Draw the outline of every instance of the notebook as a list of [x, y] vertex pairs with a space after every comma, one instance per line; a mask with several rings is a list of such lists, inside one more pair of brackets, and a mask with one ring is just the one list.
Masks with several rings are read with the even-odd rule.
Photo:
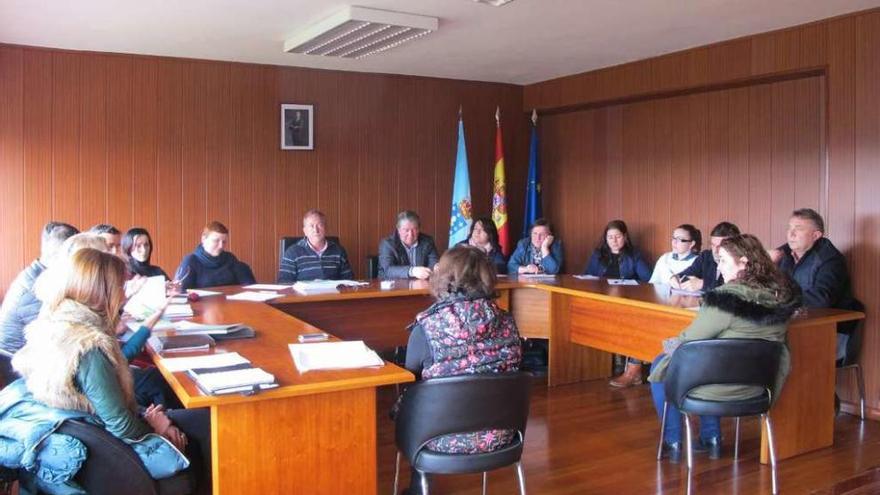
[[366, 346], [363, 341], [350, 341], [346, 342], [333, 342], [298, 344], [289, 344], [290, 351], [297, 369], [301, 372], [314, 370], [349, 369], [384, 365], [384, 361], [379, 357], [377, 353]]
[[210, 395], [257, 391], [270, 388], [274, 388], [278, 386], [273, 375], [261, 369], [254, 366], [249, 362], [217, 368], [196, 368], [188, 370], [187, 373], [202, 391]]
[[181, 335], [165, 336], [153, 335], [148, 338], [148, 343], [153, 350], [161, 354], [181, 352], [206, 351], [216, 344], [213, 338], [207, 335]]

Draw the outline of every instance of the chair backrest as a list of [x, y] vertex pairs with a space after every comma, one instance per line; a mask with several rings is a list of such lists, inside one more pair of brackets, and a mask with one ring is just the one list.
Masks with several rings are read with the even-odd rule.
[[127, 495], [157, 495], [157, 484], [150, 476], [140, 459], [131, 447], [115, 437], [103, 428], [77, 420], [68, 420], [56, 431], [78, 438], [87, 447], [87, 459], [76, 476], [76, 480], [90, 495], [111, 495], [119, 492], [121, 486]]
[[411, 461], [427, 441], [445, 434], [498, 429], [520, 430], [524, 435], [529, 411], [531, 374], [524, 372], [469, 375], [429, 379], [410, 386], [405, 391], [396, 420], [396, 444], [400, 451]]
[[[279, 269], [280, 271], [281, 262], [285, 253], [287, 249], [301, 240], [304, 236], [287, 236], [280, 239], [279, 252]], [[339, 245], [340, 244], [338, 236], [327, 236], [327, 239]]]
[[[839, 365], [840, 367], [851, 366], [858, 362], [863, 339], [864, 327], [864, 319], [838, 323], [838, 331], [849, 335], [846, 346], [845, 356], [843, 360]], [[863, 303], [857, 299], [853, 299], [852, 305], [849, 309], [853, 311], [865, 312], [865, 307]]]
[[775, 383], [784, 344], [761, 339], [713, 339], [686, 342], [674, 351], [664, 379], [667, 400], [680, 408], [685, 398], [694, 388], [706, 385], [727, 384], [750, 385], [771, 389]]
[[379, 257], [376, 255], [366, 255], [366, 274], [367, 278], [371, 279], [375, 279], [379, 277]]

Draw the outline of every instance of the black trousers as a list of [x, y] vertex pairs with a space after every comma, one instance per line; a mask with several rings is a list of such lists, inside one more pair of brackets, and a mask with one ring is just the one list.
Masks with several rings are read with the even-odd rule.
[[196, 494], [212, 494], [211, 483], [211, 438], [210, 415], [209, 409], [202, 409], [176, 409], [167, 411], [167, 415], [172, 421], [188, 438], [188, 443], [185, 454], [191, 462], [191, 467], [197, 479], [197, 485]]

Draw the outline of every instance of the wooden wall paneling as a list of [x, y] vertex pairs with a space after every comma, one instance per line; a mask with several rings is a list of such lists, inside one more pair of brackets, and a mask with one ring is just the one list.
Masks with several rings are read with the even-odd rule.
[[771, 207], [769, 213], [769, 236], [762, 241], [770, 246], [777, 246], [784, 242], [786, 237], [787, 222], [790, 212], [798, 206], [795, 202], [795, 181], [796, 177], [795, 158], [797, 149], [796, 107], [805, 103], [796, 101], [796, 81], [784, 81], [772, 85], [772, 142], [771, 146], [772, 166], [769, 179], [774, 193], [771, 198]]
[[254, 91], [257, 78], [257, 71], [254, 67], [235, 64], [232, 68], [230, 81], [231, 93], [233, 140], [229, 194], [230, 208], [227, 225], [230, 231], [230, 250], [240, 259], [249, 264], [253, 264], [254, 260], [253, 242], [255, 231], [253, 224], [254, 200], [254, 182], [257, 174], [261, 172], [254, 160]]
[[182, 109], [183, 102], [184, 68], [190, 62], [164, 59], [158, 63], [157, 113], [156, 181], [157, 227], [155, 231], [156, 243], [161, 248], [156, 250], [157, 262], [163, 265], [172, 265], [181, 259], [182, 249], [181, 227], [182, 201], [181, 163], [183, 142], [182, 129], [186, 120], [197, 116], [184, 116]]
[[[338, 191], [340, 176], [340, 158], [337, 151], [339, 147], [338, 134], [335, 130], [336, 123], [343, 117], [337, 113], [338, 103], [330, 97], [326, 103], [322, 104], [320, 110], [321, 120], [316, 122], [315, 133], [323, 138], [319, 152], [319, 159], [315, 166], [316, 197], [314, 205], [308, 205], [306, 209], [311, 207], [318, 208], [326, 214], [330, 223], [336, 226], [340, 211], [340, 204]], [[331, 73], [321, 73], [322, 85], [322, 93], [328, 95], [339, 94], [338, 79]]]
[[[729, 135], [728, 148], [729, 152], [728, 185], [729, 194], [728, 198], [727, 213], [722, 219], [733, 223], [744, 229], [748, 223], [750, 206], [749, 189], [749, 152], [751, 100], [749, 88], [738, 88], [730, 90], [729, 105]], [[711, 230], [714, 225], [705, 225], [704, 238], [708, 247]]]
[[676, 200], [671, 202], [671, 218], [676, 219], [689, 219], [685, 222], [695, 224], [699, 229], [700, 222], [693, 216], [692, 205], [696, 203], [703, 194], [696, 179], [690, 172], [690, 150], [687, 133], [680, 131], [687, 128], [689, 119], [689, 107], [687, 97], [668, 98], [664, 103], [664, 111], [668, 112], [669, 121], [673, 129], [670, 141], [666, 145], [670, 147], [671, 173], [671, 183], [675, 192], [673, 196]]
[[[45, 117], [53, 114], [53, 69], [52, 65], [53, 53], [49, 51], [30, 49], [23, 49], [23, 115], [22, 120], [24, 147], [24, 222], [22, 232], [25, 260], [39, 257], [40, 239], [40, 228], [53, 217], [52, 205], [55, 186], [52, 175], [52, 119]], [[65, 213], [56, 218], [62, 221], [72, 221]], [[23, 263], [18, 261], [18, 270]]]
[[[232, 119], [231, 86], [231, 74], [232, 64], [210, 63], [205, 67], [207, 80], [205, 91], [206, 96], [205, 125], [206, 140], [205, 145], [206, 156], [205, 171], [206, 175], [205, 190], [206, 213], [202, 220], [202, 224], [215, 220], [226, 222], [232, 205], [230, 194], [230, 173], [232, 166], [232, 148], [234, 123]], [[202, 228], [198, 228], [196, 231], [183, 233], [185, 250], [189, 251], [198, 244]], [[278, 209], [283, 212], [285, 204], [281, 201]], [[280, 112], [275, 122], [280, 124]], [[280, 129], [277, 134], [280, 148]]]
[[[673, 205], [689, 202], [694, 195], [692, 191], [681, 187], [680, 178], [672, 174], [673, 138], [677, 128], [677, 124], [671, 115], [672, 103], [670, 99], [663, 99], [652, 102], [654, 109], [654, 168], [650, 182], [656, 189], [651, 205], [653, 212], [651, 219], [656, 225], [665, 226], [673, 226], [693, 221], [683, 214], [679, 216], [673, 215]], [[651, 262], [670, 249], [671, 241], [671, 230], [657, 230], [650, 246], [644, 245], [643, 249], [650, 251], [653, 255]]]
[[[109, 222], [108, 211], [110, 193], [114, 186], [108, 182], [108, 138], [107, 115], [108, 77], [107, 56], [90, 56], [82, 58], [82, 78], [83, 82], [82, 107], [82, 121], [81, 141], [78, 147], [79, 157], [81, 161], [81, 181], [80, 200], [83, 226]], [[124, 231], [125, 226], [116, 226]]]
[[688, 118], [681, 123], [686, 131], [688, 145], [689, 167], [688, 172], [691, 178], [691, 186], [700, 193], [694, 196], [695, 202], [690, 205], [690, 216], [695, 219], [698, 225], [707, 225], [710, 221], [708, 216], [710, 199], [708, 192], [708, 171], [709, 167], [708, 161], [708, 98], [706, 92], [685, 96]]
[[[300, 198], [307, 194], [307, 190], [312, 182], [300, 180], [300, 166], [298, 160], [306, 151], [280, 150], [280, 129], [274, 133], [276, 137], [276, 141], [273, 147], [278, 152], [275, 192], [275, 207], [277, 218], [277, 243], [282, 236], [300, 235], [301, 229], [301, 220], [304, 210], [300, 212]], [[277, 73], [276, 122], [280, 124], [280, 105], [294, 103], [308, 104], [315, 103], [299, 93], [308, 82], [307, 80], [297, 80], [297, 70], [290, 68], [280, 68]], [[315, 135], [316, 141], [320, 140], [322, 136]], [[321, 118], [320, 114], [316, 117]]]
[[107, 72], [108, 76], [106, 98], [107, 146], [107, 182], [108, 192], [107, 219], [109, 223], [123, 230], [141, 224], [141, 216], [144, 212], [144, 203], [135, 208], [133, 183], [140, 180], [140, 171], [134, 168], [134, 146], [133, 121], [142, 117], [133, 113], [133, 58], [124, 56], [107, 56]]
[[773, 193], [770, 182], [772, 162], [772, 85], [761, 84], [749, 88], [751, 104], [749, 118], [749, 162], [748, 173], [749, 181], [748, 194], [749, 213], [747, 225], [740, 225], [741, 230], [755, 235], [763, 240], [770, 239], [770, 227], [768, 219]]
[[80, 54], [55, 52], [53, 56], [52, 84], [52, 103], [51, 118], [52, 178], [55, 188], [52, 198], [52, 214], [57, 215], [62, 214], [72, 223], [85, 230], [91, 226], [83, 224], [82, 211], [80, 199], [82, 181], [81, 172], [80, 154], [82, 114], [82, 97], [85, 83], [82, 72], [82, 60], [84, 56]]
[[255, 167], [259, 172], [254, 179], [254, 207], [253, 212], [254, 240], [253, 269], [258, 280], [271, 281], [276, 280], [279, 256], [278, 240], [281, 236], [276, 233], [276, 211], [274, 197], [278, 151], [274, 147], [279, 143], [280, 137], [270, 131], [274, 126], [270, 123], [277, 120], [280, 109], [275, 104], [276, 84], [275, 69], [268, 67], [259, 67], [254, 92], [254, 157]]
[[[856, 19], [855, 123], [855, 225], [856, 229], [855, 242], [851, 257], [852, 264], [858, 268], [853, 272], [856, 294], [870, 307], [875, 307], [880, 299], [880, 227], [880, 203], [877, 199], [877, 187], [880, 182], [880, 106], [880, 63], [877, 55], [880, 51], [880, 13], [874, 13]], [[865, 369], [866, 383], [869, 394], [875, 397], [878, 389], [880, 365], [880, 343], [877, 318], [867, 319], [864, 328], [864, 348], [861, 361]], [[849, 395], [853, 400], [857, 398], [853, 391], [857, 390], [850, 376]]]
[[707, 130], [707, 171], [706, 204], [707, 220], [700, 225], [704, 240], [708, 247], [710, 229], [714, 224], [726, 218], [730, 194], [728, 184], [730, 170], [729, 139], [729, 107], [730, 91], [713, 91], [706, 95], [708, 101]]
[[825, 141], [826, 129], [823, 111], [826, 102], [825, 95], [825, 76], [795, 81], [796, 104], [794, 110], [793, 128], [796, 132], [795, 155], [795, 175], [794, 206], [799, 207], [810, 207], [822, 212], [827, 209], [823, 186], [825, 182], [827, 167], [825, 160]]
[[709, 47], [707, 56], [708, 60], [708, 83], [716, 84], [734, 80], [744, 79], [750, 76], [752, 55], [751, 42], [748, 38], [739, 39], [723, 42]]
[[132, 128], [133, 179], [132, 196], [134, 208], [133, 222], [151, 232], [154, 244], [154, 252], [151, 262], [161, 265], [171, 277], [180, 260], [169, 256], [162, 257], [160, 253], [173, 251], [171, 246], [163, 246], [162, 239], [158, 237], [158, 206], [160, 202], [157, 167], [157, 154], [159, 134], [158, 60], [150, 58], [134, 58], [132, 96], [130, 103]]
[[[608, 128], [606, 145], [607, 149], [607, 159], [605, 183], [606, 187], [605, 198], [621, 198], [624, 191], [623, 186], [624, 182], [622, 165], [624, 157], [623, 150], [623, 128], [624, 124], [622, 107], [616, 106], [607, 109], [606, 115]], [[623, 213], [622, 206], [623, 202], [612, 202], [606, 200], [606, 219], [601, 223], [602, 227], [610, 220], [622, 217]]]
[[[400, 108], [397, 98], [397, 85], [394, 81], [373, 75], [366, 77], [365, 89], [370, 96], [365, 96], [362, 117], [365, 129], [373, 129], [377, 131], [366, 133], [368, 154], [364, 163], [371, 174], [375, 175], [377, 180], [374, 199], [379, 212], [373, 223], [374, 232], [372, 236], [375, 252], [378, 253], [378, 240], [394, 228], [394, 220], [400, 204], [399, 195], [400, 151], [397, 145], [402, 136], [401, 120], [414, 122], [414, 128], [419, 129], [425, 124], [415, 112]], [[432, 221], [425, 218], [432, 218], [436, 211], [432, 209], [427, 211], [417, 210], [426, 226], [426, 232], [435, 236], [439, 233], [432, 230]], [[434, 122], [442, 128], [445, 121], [439, 120]], [[437, 239], [439, 249], [446, 245]]]
[[14, 278], [25, 262], [22, 238], [18, 233], [23, 231], [25, 206], [24, 197], [25, 174], [24, 169], [24, 130], [21, 124], [24, 117], [24, 69], [22, 48], [0, 47], [0, 129], [4, 130], [0, 136], [0, 175], [3, 179], [0, 183], [0, 196], [6, 199], [8, 207], [0, 209], [0, 245], [4, 246], [0, 266], [0, 289], [5, 291], [10, 281]]
[[[180, 222], [175, 249], [165, 264], [168, 268], [193, 249], [195, 239], [200, 233], [206, 222], [208, 195], [207, 158], [208, 140], [218, 139], [219, 136], [208, 134], [208, 106], [218, 104], [208, 100], [208, 82], [210, 64], [203, 62], [188, 62], [183, 65], [181, 73], [181, 112], [180, 191]], [[216, 201], [220, 199], [211, 193], [212, 200]]]
[[[569, 190], [563, 192], [565, 200], [565, 209], [570, 218], [566, 225], [574, 227], [566, 229], [566, 248], [568, 252], [568, 271], [575, 273], [582, 273], [591, 254], [594, 240], [589, 237], [595, 230], [596, 216], [584, 211], [578, 204], [578, 198], [588, 197], [596, 198], [601, 185], [597, 183], [592, 173], [597, 167], [595, 162], [590, 161], [590, 150], [596, 146], [596, 112], [591, 111], [577, 122], [562, 125], [576, 125], [575, 132], [579, 133], [578, 144], [574, 152], [566, 152], [567, 146], [562, 143], [547, 144], [548, 149], [554, 148], [561, 153], [565, 153], [567, 162], [579, 166], [579, 174], [557, 174], [562, 184], [569, 185]], [[567, 116], [569, 121], [575, 120], [572, 116]]]
[[[357, 75], [352, 94], [355, 100], [348, 112], [348, 117], [354, 126], [347, 138], [352, 149], [363, 150], [353, 158], [359, 163], [357, 168], [360, 200], [358, 210], [360, 253], [358, 257], [363, 260], [366, 255], [378, 255], [379, 240], [394, 230], [394, 213], [382, 209], [379, 199], [380, 194], [393, 194], [388, 180], [378, 164], [384, 161], [383, 151], [379, 145], [373, 145], [376, 133], [383, 132], [388, 124], [395, 125], [379, 115], [383, 110], [380, 104], [374, 107], [369, 100], [370, 90], [366, 75]], [[416, 186], [429, 178], [423, 176]], [[429, 212], [422, 211], [423, 216]]]

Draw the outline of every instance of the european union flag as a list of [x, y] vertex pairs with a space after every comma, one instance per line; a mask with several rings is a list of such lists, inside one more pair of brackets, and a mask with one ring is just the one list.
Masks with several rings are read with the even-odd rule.
[[541, 183], [540, 176], [540, 161], [538, 145], [537, 124], [537, 114], [533, 110], [532, 121], [532, 125], [530, 145], [528, 179], [527, 184], [523, 232], [523, 237], [529, 236], [529, 228], [537, 219], [542, 217]]
[[451, 210], [449, 237], [449, 247], [467, 239], [472, 219], [472, 209], [468, 165], [463, 126], [463, 121], [460, 115], [458, 129], [458, 140]]

